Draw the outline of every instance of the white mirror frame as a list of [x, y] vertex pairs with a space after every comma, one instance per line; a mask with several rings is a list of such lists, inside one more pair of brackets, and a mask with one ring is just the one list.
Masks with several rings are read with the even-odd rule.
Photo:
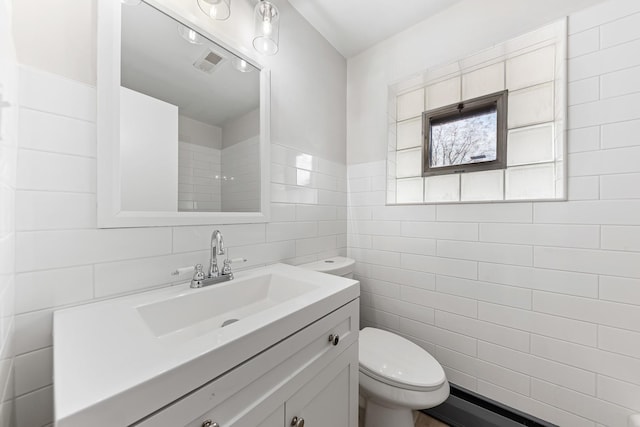
[[146, 0], [150, 5], [199, 32], [246, 61], [260, 70], [260, 163], [261, 167], [260, 212], [161, 212], [121, 211], [120, 142], [120, 122], [121, 30], [121, 2], [116, 0], [98, 0], [97, 75], [97, 226], [101, 228], [140, 227], [248, 223], [268, 222], [270, 209], [270, 72], [226, 43], [220, 42], [205, 29], [184, 19], [155, 0]]

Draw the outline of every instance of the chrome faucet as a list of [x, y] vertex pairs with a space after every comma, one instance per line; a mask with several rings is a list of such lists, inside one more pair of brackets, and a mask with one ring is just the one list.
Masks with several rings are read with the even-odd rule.
[[217, 259], [217, 255], [225, 255], [224, 242], [222, 234], [219, 230], [214, 230], [211, 236], [211, 250], [209, 270], [206, 276], [203, 270], [203, 266], [200, 264], [195, 265], [195, 272], [191, 282], [191, 288], [199, 288], [231, 280], [235, 277], [231, 270], [231, 263], [236, 262], [246, 262], [245, 258], [229, 259], [225, 259], [223, 269], [219, 270]]
[[214, 277], [220, 276], [220, 274], [217, 262], [217, 255], [223, 255], [225, 254], [223, 237], [221, 232], [218, 230], [214, 230], [211, 236], [211, 253], [210, 257], [209, 278]]

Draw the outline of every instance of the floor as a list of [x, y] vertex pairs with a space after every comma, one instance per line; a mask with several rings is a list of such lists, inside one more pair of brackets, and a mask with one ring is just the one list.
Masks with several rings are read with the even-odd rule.
[[415, 427], [449, 427], [448, 425], [441, 422], [424, 414], [420, 413], [418, 416], [417, 421], [416, 419]]
[[[417, 413], [417, 418], [415, 423], [415, 427], [449, 427], [448, 425], [441, 422], [421, 413]], [[360, 407], [359, 416], [360, 414], [359, 421], [359, 427], [363, 427], [364, 414], [364, 410]], [[392, 425], [388, 427], [393, 427]]]

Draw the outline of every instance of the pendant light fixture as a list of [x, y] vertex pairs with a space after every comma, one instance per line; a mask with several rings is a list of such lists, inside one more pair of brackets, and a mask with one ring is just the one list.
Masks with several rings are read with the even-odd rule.
[[208, 16], [213, 19], [218, 20], [225, 20], [229, 18], [231, 12], [230, 9], [230, 0], [197, 0], [198, 5], [203, 12]]
[[279, 28], [279, 12], [276, 6], [268, 0], [259, 0], [255, 8], [254, 18], [255, 20], [255, 29], [253, 43], [254, 48], [259, 52], [265, 55], [272, 55], [276, 54], [278, 50]]
[[142, 0], [121, 0], [121, 2], [123, 5], [132, 6], [136, 6], [140, 5], [141, 1]]

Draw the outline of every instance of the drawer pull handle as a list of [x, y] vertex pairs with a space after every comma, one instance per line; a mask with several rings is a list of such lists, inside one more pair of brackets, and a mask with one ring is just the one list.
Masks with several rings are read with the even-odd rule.
[[202, 423], [202, 427], [220, 427], [220, 425], [216, 422], [211, 421], [213, 420], [206, 420]]
[[330, 335], [329, 336], [328, 341], [334, 345], [335, 346], [337, 346], [339, 342], [340, 338], [338, 334], [332, 334]]
[[291, 422], [291, 426], [296, 427], [304, 427], [304, 423], [305, 423], [303, 418], [294, 417]]

